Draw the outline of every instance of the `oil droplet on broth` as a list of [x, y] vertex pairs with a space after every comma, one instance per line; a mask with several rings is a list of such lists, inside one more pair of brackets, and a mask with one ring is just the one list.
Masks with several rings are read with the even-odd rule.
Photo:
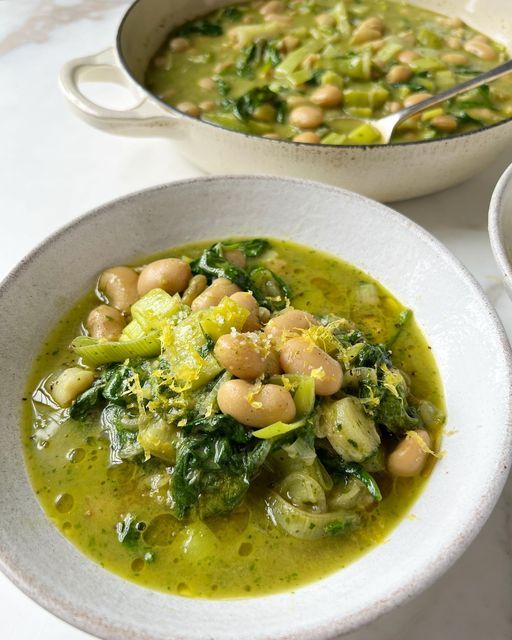
[[66, 456], [68, 460], [72, 463], [78, 463], [82, 461], [85, 457], [85, 451], [81, 448], [75, 448], [77, 449], [72, 449], [68, 452]]
[[252, 552], [253, 548], [252, 544], [245, 542], [240, 545], [238, 552], [240, 556], [248, 556]]
[[63, 494], [59, 494], [55, 500], [55, 504], [56, 508], [59, 513], [68, 513], [72, 509], [74, 505], [74, 499], [70, 494], [64, 493]]
[[132, 561], [131, 566], [132, 571], [135, 573], [139, 573], [144, 568], [145, 564], [144, 560], [141, 558], [136, 558], [136, 559]]
[[185, 596], [189, 597], [192, 596], [192, 592], [188, 585], [184, 583], [179, 583], [177, 587], [177, 591], [179, 595]]

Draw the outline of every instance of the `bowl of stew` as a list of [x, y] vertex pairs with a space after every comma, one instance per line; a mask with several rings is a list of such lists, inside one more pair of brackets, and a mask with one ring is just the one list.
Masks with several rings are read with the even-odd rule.
[[0, 561], [2, 569], [26, 594], [68, 622], [104, 638], [331, 638], [365, 624], [427, 587], [455, 561], [483, 526], [499, 495], [509, 469], [511, 351], [497, 317], [474, 280], [440, 243], [404, 216], [359, 195], [317, 183], [261, 177], [220, 177], [178, 182], [128, 196], [90, 212], [45, 241], [10, 274], [0, 288], [4, 320], [0, 336], [4, 384], [2, 388]]
[[491, 246], [495, 259], [502, 275], [506, 289], [509, 295], [512, 295], [512, 243], [512, 204], [511, 199], [512, 189], [511, 185], [512, 181], [512, 167], [509, 166], [499, 180], [494, 190], [491, 201], [489, 211], [489, 231]]
[[[255, 1], [235, 4], [226, 2], [137, 0], [128, 10], [121, 23], [114, 48], [66, 63], [61, 74], [61, 85], [74, 110], [91, 125], [119, 134], [165, 137], [173, 141], [181, 154], [208, 172], [262, 173], [310, 178], [342, 186], [384, 201], [413, 197], [446, 188], [475, 174], [511, 142], [512, 80], [509, 76], [469, 92], [402, 123], [388, 145], [381, 144], [379, 133], [363, 119], [380, 118], [486, 70], [509, 58], [512, 36], [507, 0], [476, 1], [470, 8], [461, 0], [403, 3], [390, 0], [299, 2], [292, 0]], [[134, 109], [122, 112], [98, 106], [83, 94], [84, 84], [89, 78], [125, 83], [141, 100]]]

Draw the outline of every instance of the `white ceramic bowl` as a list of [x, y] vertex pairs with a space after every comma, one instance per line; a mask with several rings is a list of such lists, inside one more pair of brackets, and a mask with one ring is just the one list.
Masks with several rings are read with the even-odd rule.
[[496, 261], [503, 277], [508, 294], [512, 299], [512, 163], [503, 174], [495, 187], [492, 197], [489, 210], [489, 232], [492, 250]]
[[[98, 54], [70, 61], [61, 70], [61, 86], [74, 111], [90, 125], [113, 133], [135, 136], [155, 136], [170, 139], [181, 153], [194, 164], [211, 173], [258, 173], [314, 179], [344, 187], [383, 201], [390, 201], [419, 196], [457, 184], [479, 171], [512, 143], [512, 119], [474, 132], [435, 140], [387, 145], [353, 146], [316, 145], [267, 139], [224, 129], [185, 115], [161, 101], [146, 90], [143, 82], [146, 66], [171, 29], [187, 20], [233, 2], [225, 0], [135, 0], [121, 22], [114, 47]], [[512, 21], [510, 17], [510, 0], [410, 0], [414, 4], [448, 15], [460, 16], [470, 25], [502, 43], [512, 52]], [[83, 82], [89, 80], [115, 82], [126, 86], [140, 102], [133, 109], [118, 111], [100, 106], [84, 95]]]
[[[407, 218], [360, 195], [315, 183], [260, 177], [223, 177], [180, 182], [144, 191], [105, 205], [65, 227], [33, 251], [1, 284], [0, 362], [1, 366], [0, 404], [2, 411], [0, 430], [0, 567], [24, 592], [61, 618], [103, 638], [149, 640], [311, 640], [331, 638], [368, 622], [427, 587], [463, 552], [487, 519], [505, 482], [511, 454], [511, 351], [499, 321], [473, 278], [439, 242]], [[447, 434], [442, 445], [447, 454], [436, 466], [426, 488], [413, 507], [414, 518], [405, 518], [385, 542], [345, 569], [295, 591], [266, 597], [215, 601], [183, 598], [146, 590], [102, 569], [71, 546], [44, 515], [28, 482], [23, 462], [19, 427], [21, 402], [31, 364], [45, 337], [67, 308], [93, 286], [97, 272], [109, 265], [123, 262], [176, 244], [231, 235], [274, 236], [292, 239], [338, 255], [374, 276], [402, 302], [412, 308], [431, 345], [444, 382], [448, 413]]]

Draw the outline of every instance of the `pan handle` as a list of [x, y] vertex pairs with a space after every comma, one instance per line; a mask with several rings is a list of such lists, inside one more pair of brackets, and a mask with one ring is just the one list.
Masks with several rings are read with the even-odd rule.
[[[140, 91], [135, 88], [132, 81], [128, 78], [120, 65], [115, 48], [110, 48], [97, 54], [79, 58], [70, 61], [63, 66], [60, 73], [60, 86], [75, 113], [89, 124], [96, 128], [120, 135], [137, 136], [154, 136], [159, 137], [168, 135], [169, 128], [174, 126], [178, 118], [152, 102]], [[110, 109], [97, 104], [87, 97], [81, 90], [81, 84], [88, 81], [101, 82], [118, 84], [129, 89], [140, 101], [136, 106], [123, 110]]]

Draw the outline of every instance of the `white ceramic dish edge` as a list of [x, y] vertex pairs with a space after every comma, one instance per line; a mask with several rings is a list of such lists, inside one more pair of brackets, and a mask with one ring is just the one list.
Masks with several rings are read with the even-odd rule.
[[[270, 639], [301, 638], [324, 640], [352, 630], [380, 616], [398, 604], [412, 597], [426, 588], [455, 561], [475, 537], [492, 511], [507, 477], [512, 447], [512, 420], [510, 390], [512, 383], [506, 387], [508, 396], [507, 436], [504, 442], [501, 458], [488, 482], [482, 497], [483, 503], [475, 506], [470, 526], [430, 564], [425, 572], [417, 577], [415, 581], [405, 587], [390, 590], [386, 597], [366, 610], [337, 622], [330, 621], [324, 626], [300, 629], [297, 634], [259, 635], [253, 637]], [[42, 592], [35, 576], [20, 573], [4, 554], [0, 552], [0, 568], [22, 591], [63, 620], [106, 639], [136, 637], [140, 639], [156, 637], [138, 632], [132, 635], [70, 608], [70, 603], [55, 598]], [[474, 289], [503, 349], [506, 365], [506, 377], [510, 384], [512, 379], [512, 358], [509, 343], [498, 317], [473, 277], [458, 260], [453, 257], [444, 246], [419, 226], [392, 210], [388, 210], [388, 214], [399, 224], [410, 228], [425, 241], [435, 248], [440, 257], [450, 262], [466, 282]], [[36, 247], [0, 284], [0, 297], [6, 289], [14, 284], [17, 278], [49, 243], [53, 242], [72, 229], [81, 225], [84, 220], [103, 215], [113, 203], [121, 204], [127, 200], [140, 199], [149, 193], [167, 189], [167, 185], [145, 190], [107, 203], [80, 217], [50, 236]], [[173, 185], [186, 184], [192, 185], [197, 182], [214, 182], [220, 179], [242, 181], [256, 179], [248, 176], [240, 177], [205, 178], [182, 181]], [[356, 195], [339, 189], [323, 186], [327, 191]], [[301, 180], [287, 180], [299, 186], [306, 183]], [[368, 206], [375, 206], [374, 202], [364, 199]], [[267, 178], [264, 180], [281, 181], [277, 178]], [[176, 635], [176, 638], [189, 636]]]
[[[512, 240], [512, 163], [502, 175], [497, 183], [492, 196], [489, 209], [489, 213], [488, 228], [491, 246], [497, 264], [503, 276], [507, 292], [512, 299], [512, 256], [510, 251], [507, 251], [507, 241]], [[510, 208], [507, 214], [507, 207]], [[507, 223], [509, 227], [507, 232]]]

